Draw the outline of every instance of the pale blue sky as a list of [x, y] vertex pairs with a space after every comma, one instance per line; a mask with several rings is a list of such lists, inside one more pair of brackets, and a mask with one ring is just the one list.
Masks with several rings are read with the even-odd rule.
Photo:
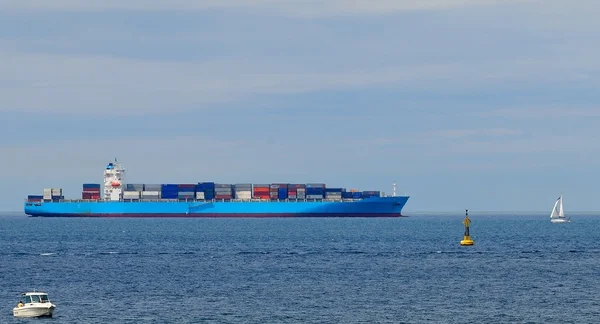
[[62, 187], [69, 197], [79, 197], [82, 182], [101, 182], [104, 165], [116, 156], [127, 167], [129, 183], [217, 181], [224, 183], [249, 182], [325, 182], [332, 186], [391, 192], [391, 182], [398, 182], [398, 192], [411, 195], [405, 211], [515, 210], [549, 212], [557, 196], [563, 191], [566, 210], [600, 211], [599, 193], [600, 85], [599, 2], [587, 0], [431, 0], [279, 1], [255, 0], [183, 1], [135, 0], [129, 1], [3, 0], [0, 15], [0, 112], [4, 122], [0, 132], [0, 152], [5, 170], [0, 187], [0, 210], [21, 210], [26, 194], [39, 194], [45, 187]]

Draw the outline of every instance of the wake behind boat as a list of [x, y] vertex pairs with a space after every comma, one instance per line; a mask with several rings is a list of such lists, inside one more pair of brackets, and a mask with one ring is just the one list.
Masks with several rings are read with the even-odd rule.
[[49, 299], [47, 293], [33, 291], [35, 292], [29, 292], [23, 293], [19, 302], [17, 306], [13, 310], [13, 315], [16, 317], [52, 317], [54, 311], [56, 307]]
[[570, 219], [566, 218], [564, 214], [562, 193], [556, 201], [552, 210], [550, 217], [552, 223], [563, 223], [570, 222]]

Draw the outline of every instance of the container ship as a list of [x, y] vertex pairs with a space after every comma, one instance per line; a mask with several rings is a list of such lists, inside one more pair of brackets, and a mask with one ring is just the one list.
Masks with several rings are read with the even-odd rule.
[[281, 183], [255, 184], [250, 183], [232, 184], [223, 184], [212, 182], [204, 182], [181, 184], [130, 184], [125, 182], [125, 170], [118, 161], [108, 163], [104, 171], [104, 183], [84, 183], [80, 199], [65, 199], [62, 188], [53, 188], [43, 189], [42, 195], [29, 195], [24, 204], [24, 210], [27, 215], [43, 217], [402, 217], [402, 210], [410, 196], [395, 196], [395, 185], [391, 197], [380, 191], [362, 191], [328, 187], [323, 183], [307, 183], [303, 184]]

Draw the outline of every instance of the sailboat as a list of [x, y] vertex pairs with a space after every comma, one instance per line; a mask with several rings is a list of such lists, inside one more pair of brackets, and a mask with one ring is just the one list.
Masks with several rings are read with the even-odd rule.
[[561, 223], [570, 222], [570, 219], [567, 219], [564, 215], [563, 202], [562, 195], [562, 193], [556, 201], [552, 210], [550, 217], [552, 223]]

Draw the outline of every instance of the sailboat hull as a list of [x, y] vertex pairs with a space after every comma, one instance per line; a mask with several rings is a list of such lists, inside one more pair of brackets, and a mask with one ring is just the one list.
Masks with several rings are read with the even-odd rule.
[[551, 222], [554, 223], [566, 223], [570, 222], [570, 220], [564, 219], [551, 219]]

